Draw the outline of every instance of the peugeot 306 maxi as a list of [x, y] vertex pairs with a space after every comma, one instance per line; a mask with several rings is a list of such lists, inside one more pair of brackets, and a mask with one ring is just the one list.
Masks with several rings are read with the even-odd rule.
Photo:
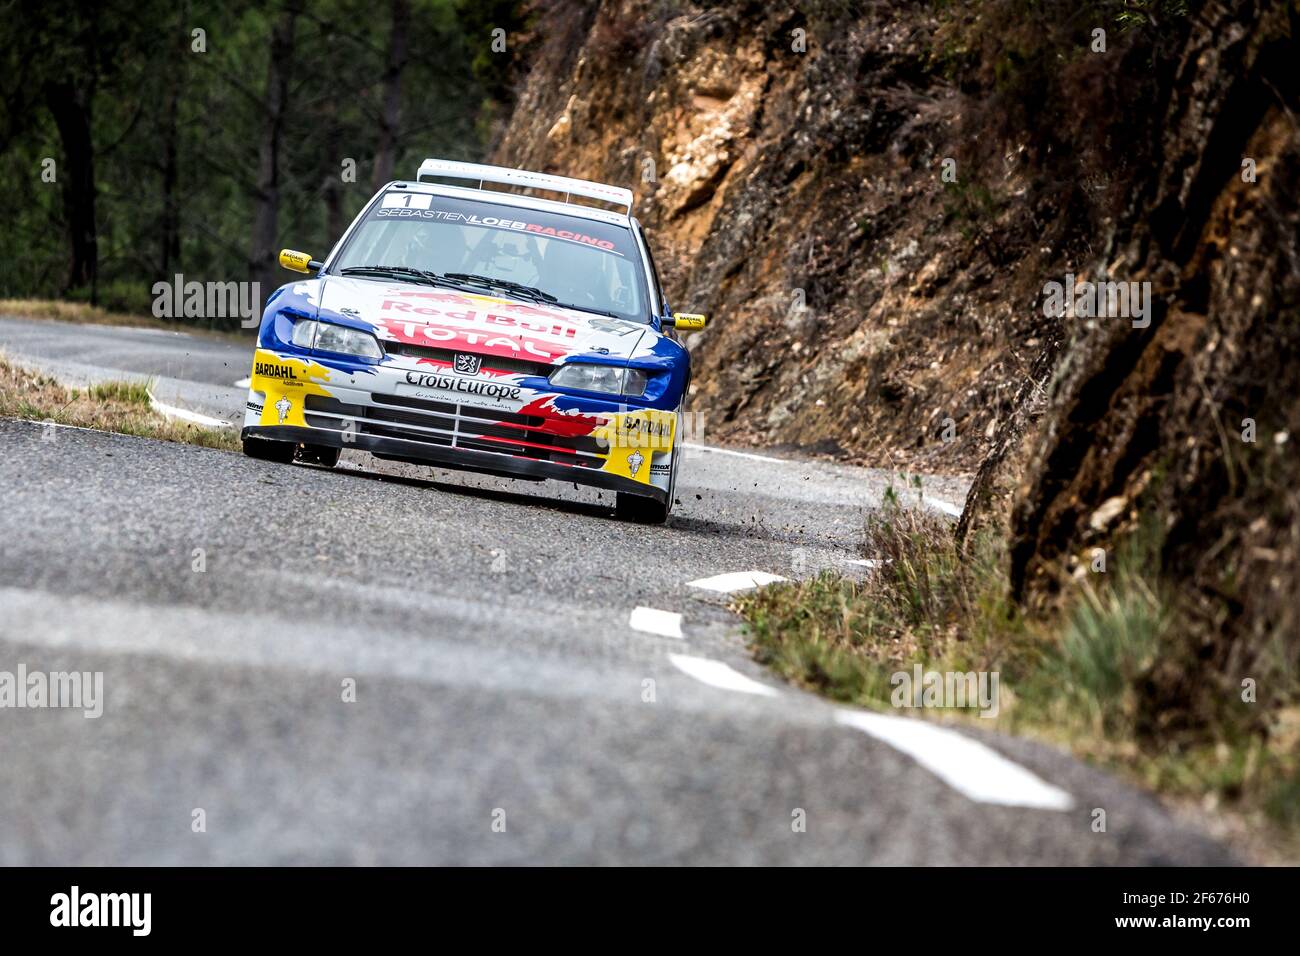
[[[247, 455], [287, 463], [296, 459], [332, 467], [344, 447], [364, 450], [378, 457], [531, 480], [558, 479], [614, 491], [618, 515], [635, 521], [662, 522], [671, 508], [682, 439], [681, 415], [690, 377], [690, 358], [676, 331], [703, 328], [704, 316], [670, 313], [642, 228], [631, 214], [631, 190], [526, 171], [427, 159], [414, 182], [390, 182], [371, 199], [323, 263], [288, 249], [279, 254], [281, 266], [314, 276], [283, 286], [270, 296], [261, 323], [242, 438]], [[488, 183], [563, 194], [555, 200], [485, 188]], [[577, 202], [578, 197], [618, 208], [611, 210]]]

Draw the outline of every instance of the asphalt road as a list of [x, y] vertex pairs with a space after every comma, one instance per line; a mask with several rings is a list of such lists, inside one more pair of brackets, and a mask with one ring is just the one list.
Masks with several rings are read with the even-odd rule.
[[[690, 583], [734, 571], [796, 576], [830, 565], [855, 573], [863, 511], [879, 504], [886, 475], [820, 463], [697, 449], [682, 462], [679, 509], [663, 528], [619, 524], [598, 492], [392, 466], [351, 451], [340, 470], [274, 465], [230, 453], [33, 423], [0, 420], [0, 670], [103, 672], [103, 716], [56, 708], [0, 708], [0, 864], [620, 863], [985, 864], [1194, 864], [1231, 862], [1216, 844], [1170, 819], [1151, 799], [1060, 753], [1022, 740], [849, 711], [784, 685], [750, 660], [725, 595]], [[163, 376], [205, 413], [223, 412], [221, 393], [248, 372], [240, 346], [137, 330], [96, 329], [0, 319], [0, 351], [71, 378]], [[961, 502], [961, 482], [926, 481], [937, 501]], [[1094, 832], [1095, 809], [1106, 810], [1106, 832]]]
[[251, 370], [252, 332], [246, 345], [219, 338], [195, 336], [161, 329], [87, 325], [0, 316], [0, 353], [28, 367], [38, 367], [70, 385], [79, 386], [106, 380], [151, 381], [156, 399], [216, 418], [242, 423], [248, 376]]

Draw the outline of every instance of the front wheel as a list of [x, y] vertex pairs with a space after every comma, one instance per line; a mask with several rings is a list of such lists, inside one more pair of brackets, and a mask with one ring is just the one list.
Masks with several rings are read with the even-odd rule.
[[616, 515], [620, 519], [642, 524], [662, 524], [668, 516], [670, 505], [669, 501], [661, 502], [653, 498], [620, 492], [616, 492]]
[[244, 454], [252, 458], [284, 464], [289, 464], [294, 460], [297, 444], [293, 442], [270, 440], [254, 437], [248, 437], [243, 439], [242, 445]]

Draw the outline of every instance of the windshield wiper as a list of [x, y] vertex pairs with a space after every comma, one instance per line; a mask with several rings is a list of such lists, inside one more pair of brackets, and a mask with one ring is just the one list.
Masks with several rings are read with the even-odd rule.
[[367, 265], [347, 267], [339, 270], [341, 275], [359, 275], [380, 276], [398, 278], [409, 281], [416, 281], [431, 285], [435, 283], [441, 278], [435, 273], [403, 266]]
[[541, 302], [554, 303], [558, 301], [556, 297], [537, 288], [509, 280], [494, 278], [477, 274], [457, 273], [448, 272], [442, 277], [453, 281], [506, 290]]
[[538, 288], [511, 281], [476, 274], [456, 273], [446, 273], [443, 278], [462, 282], [503, 289], [534, 298], [550, 305], [597, 314], [617, 319], [625, 317], [604, 309], [560, 302], [557, 297]]
[[560, 302], [557, 301], [553, 303], [556, 307], [597, 314], [626, 321], [633, 321], [626, 316], [622, 316], [610, 311], [594, 307], [580, 305]]

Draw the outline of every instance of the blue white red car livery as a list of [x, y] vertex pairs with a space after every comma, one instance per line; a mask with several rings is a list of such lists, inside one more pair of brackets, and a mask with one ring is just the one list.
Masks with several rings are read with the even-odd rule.
[[[394, 182], [377, 192], [323, 263], [286, 249], [280, 264], [315, 276], [283, 286], [270, 297], [262, 319], [242, 436], [246, 453], [258, 458], [335, 464], [341, 448], [356, 448], [381, 457], [528, 479], [552, 478], [612, 490], [621, 515], [640, 521], [662, 521], [670, 510], [681, 445], [681, 412], [690, 377], [690, 357], [674, 330], [702, 328], [704, 318], [669, 312], [642, 229], [631, 215], [631, 191], [601, 184], [502, 168], [428, 160], [414, 182]], [[488, 182], [565, 194], [562, 201], [483, 189]], [[575, 196], [621, 206], [621, 212], [577, 204]], [[462, 180], [462, 185], [426, 182], [433, 178]]]

